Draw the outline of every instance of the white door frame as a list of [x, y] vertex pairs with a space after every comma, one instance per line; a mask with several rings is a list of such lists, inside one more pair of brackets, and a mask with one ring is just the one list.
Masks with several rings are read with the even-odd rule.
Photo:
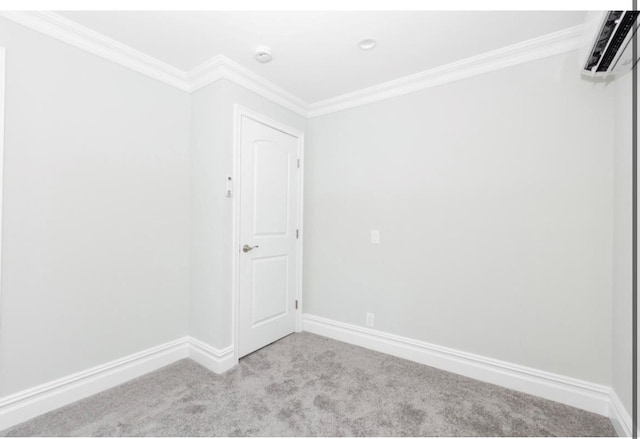
[[240, 224], [241, 214], [240, 210], [241, 202], [241, 140], [242, 136], [241, 127], [241, 117], [246, 117], [297, 138], [298, 157], [300, 161], [300, 165], [298, 173], [297, 214], [297, 228], [300, 234], [297, 240], [296, 275], [296, 286], [295, 297], [299, 307], [295, 310], [296, 332], [302, 331], [302, 299], [303, 247], [303, 211], [304, 151], [304, 132], [281, 123], [240, 105], [236, 104], [234, 108], [233, 172], [232, 179], [233, 188], [232, 199], [232, 253], [231, 257], [232, 263], [232, 341], [234, 356], [234, 364], [238, 363], [239, 356], [238, 347], [239, 323], [239, 297], [240, 275], [239, 269], [240, 257]]

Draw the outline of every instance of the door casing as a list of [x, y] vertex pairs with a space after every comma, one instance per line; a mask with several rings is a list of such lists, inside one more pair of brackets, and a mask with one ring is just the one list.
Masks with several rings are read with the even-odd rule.
[[239, 298], [240, 276], [239, 266], [240, 262], [240, 240], [241, 202], [240, 198], [242, 181], [241, 180], [241, 150], [242, 128], [241, 121], [242, 117], [246, 117], [285, 133], [297, 138], [297, 149], [300, 166], [297, 175], [298, 182], [296, 219], [299, 232], [296, 251], [296, 279], [295, 298], [299, 306], [295, 310], [295, 328], [296, 332], [302, 331], [302, 306], [303, 240], [304, 236], [303, 227], [304, 137], [304, 132], [277, 121], [240, 105], [236, 104], [234, 108], [233, 172], [232, 179], [233, 188], [232, 197], [232, 253], [231, 257], [232, 265], [232, 339], [234, 358], [234, 364], [238, 364], [239, 356], [238, 345], [239, 327]]

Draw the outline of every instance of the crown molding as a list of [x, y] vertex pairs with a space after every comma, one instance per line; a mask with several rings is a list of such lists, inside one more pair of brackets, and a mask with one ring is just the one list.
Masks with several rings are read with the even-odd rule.
[[46, 11], [1, 11], [0, 16], [19, 24], [111, 61], [189, 93], [196, 91], [221, 79], [226, 79], [306, 118], [316, 117], [380, 101], [531, 61], [575, 50], [579, 47], [583, 26], [576, 26], [418, 73], [310, 104], [261, 76], [222, 55], [218, 55], [187, 72], [181, 70], [52, 12]]
[[2, 11], [0, 16], [19, 24], [98, 56], [160, 81], [184, 91], [189, 90], [186, 74], [182, 71], [157, 59], [116, 41], [88, 28], [84, 27], [55, 13], [47, 11]]
[[384, 100], [489, 72], [574, 50], [579, 48], [583, 25], [580, 25], [515, 44], [411, 75], [314, 103], [309, 105], [308, 117], [311, 118]]
[[308, 105], [303, 100], [246, 68], [228, 58], [223, 55], [218, 55], [190, 71], [187, 75], [191, 93], [198, 90], [220, 79], [226, 79], [238, 85], [254, 92], [273, 102], [282, 106], [304, 117], [307, 117], [307, 109]]
[[307, 117], [307, 103], [271, 82], [222, 55], [218, 55], [190, 71], [186, 72], [83, 26], [50, 11], [1, 11], [0, 16], [36, 31], [113, 62], [187, 92], [195, 91], [221, 79], [227, 79], [268, 99], [304, 117]]

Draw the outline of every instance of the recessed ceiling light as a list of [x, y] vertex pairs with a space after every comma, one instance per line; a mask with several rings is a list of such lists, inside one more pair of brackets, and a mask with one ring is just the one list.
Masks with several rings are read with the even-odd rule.
[[369, 38], [367, 38], [362, 40], [358, 43], [358, 47], [363, 50], [369, 50], [373, 49], [376, 45], [377, 43], [375, 39]]
[[272, 60], [271, 49], [267, 47], [260, 47], [256, 48], [256, 52], [255, 57], [258, 62], [263, 63], [267, 63], [271, 61]]

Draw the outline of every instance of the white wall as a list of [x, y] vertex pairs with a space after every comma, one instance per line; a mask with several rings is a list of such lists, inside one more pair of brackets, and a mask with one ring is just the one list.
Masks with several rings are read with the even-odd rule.
[[612, 350], [613, 354], [612, 375], [612, 387], [630, 415], [632, 411], [632, 135], [632, 75], [628, 74], [614, 81], [615, 91], [615, 124], [614, 199], [614, 242], [613, 265], [613, 338]]
[[[375, 329], [602, 384], [611, 383], [611, 329], [613, 165], [613, 91], [609, 88], [579, 79], [575, 52], [517, 66], [358, 108], [311, 119], [307, 127], [305, 217], [304, 312], [364, 327], [366, 311], [375, 313]], [[381, 230], [381, 245], [369, 244], [370, 229]]]
[[191, 278], [189, 325], [189, 335], [209, 344], [223, 348], [228, 337], [220, 331], [223, 329], [220, 317], [222, 305], [219, 292], [230, 280], [228, 263], [225, 271], [225, 261], [230, 258], [230, 237], [225, 235], [227, 223], [226, 213], [230, 212], [230, 200], [224, 197], [224, 180], [229, 169], [225, 146], [224, 109], [223, 81], [218, 81], [193, 94], [191, 112], [191, 141], [192, 145], [191, 162], [191, 264], [190, 268]]
[[220, 80], [194, 93], [192, 111], [192, 197], [193, 201], [192, 210], [193, 223], [192, 227], [190, 335], [195, 337], [217, 348], [225, 348], [232, 343], [231, 261], [232, 243], [232, 200], [225, 197], [226, 178], [233, 173], [233, 127], [234, 105], [238, 104], [298, 129], [305, 130], [306, 119], [227, 80]]
[[187, 334], [189, 231], [189, 96], [169, 86], [5, 20], [0, 20], [0, 46], [6, 47], [6, 109], [2, 293], [0, 311], [0, 395], [5, 395], [149, 348]]
[[[616, 151], [615, 201], [613, 135], [614, 87], [584, 82], [577, 77], [575, 54], [557, 56], [307, 121], [299, 116], [224, 79], [189, 96], [166, 85], [1, 19], [0, 46], [7, 47], [7, 70], [3, 286], [0, 322], [0, 397], [189, 334], [220, 349], [231, 345], [231, 201], [224, 196], [225, 179], [232, 173], [233, 105], [237, 103], [306, 132], [304, 312], [363, 326], [365, 311], [375, 312], [377, 329], [603, 384], [612, 382], [611, 352], [620, 352], [611, 335], [624, 329], [615, 322], [625, 303], [611, 301], [611, 290], [624, 291], [625, 266], [616, 267], [614, 256], [626, 253], [624, 213], [625, 151]], [[624, 386], [624, 367], [613, 361], [613, 385]], [[369, 229], [381, 229], [381, 245], [369, 245]]]

